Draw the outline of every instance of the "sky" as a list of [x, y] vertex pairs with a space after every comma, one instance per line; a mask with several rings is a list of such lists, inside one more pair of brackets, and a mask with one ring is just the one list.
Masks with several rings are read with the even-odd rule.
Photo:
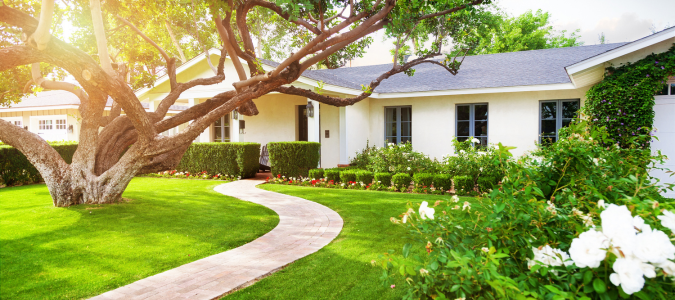
[[[604, 33], [607, 43], [624, 42], [629, 42], [651, 34], [651, 27], [658, 31], [663, 29], [667, 26], [675, 26], [675, 0], [496, 0], [496, 4], [513, 17], [519, 15], [529, 10], [535, 11], [539, 9], [550, 13], [554, 29], [559, 31], [563, 30], [572, 31], [580, 29], [581, 40], [587, 45], [598, 44], [599, 33]], [[383, 41], [383, 35], [374, 35], [374, 42], [369, 48], [365, 57], [353, 60], [350, 66], [358, 66], [391, 63], [391, 55], [389, 51], [393, 46], [392, 41]]]

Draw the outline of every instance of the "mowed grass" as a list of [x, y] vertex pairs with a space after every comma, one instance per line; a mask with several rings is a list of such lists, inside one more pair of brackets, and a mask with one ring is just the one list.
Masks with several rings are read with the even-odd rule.
[[[378, 259], [379, 255], [391, 249], [400, 254], [403, 245], [409, 241], [406, 237], [406, 230], [401, 226], [390, 223], [390, 217], [397, 217], [406, 211], [406, 202], [420, 203], [425, 200], [432, 205], [437, 200], [447, 200], [450, 196], [438, 196], [369, 191], [342, 190], [276, 185], [269, 184], [258, 186], [263, 189], [299, 197], [320, 203], [339, 213], [344, 222], [344, 227], [338, 237], [328, 245], [317, 252], [295, 262], [278, 272], [248, 287], [223, 298], [224, 300], [247, 299], [401, 299], [406, 283], [402, 281], [396, 282], [396, 288], [381, 285], [382, 268], [371, 266], [371, 260]], [[474, 201], [475, 198], [468, 197], [462, 200]], [[423, 252], [423, 246], [413, 251]]]
[[213, 191], [213, 187], [223, 182], [212, 181], [135, 178], [122, 196], [133, 200], [125, 203], [105, 205], [80, 205], [67, 208], [54, 208], [45, 184], [0, 189], [0, 299], [78, 299], [87, 298], [184, 264], [243, 245], [272, 230], [278, 223], [278, 216], [273, 211], [262, 206], [228, 197]]

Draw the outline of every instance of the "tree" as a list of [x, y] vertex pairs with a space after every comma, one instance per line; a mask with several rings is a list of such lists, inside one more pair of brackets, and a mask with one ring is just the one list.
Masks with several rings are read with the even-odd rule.
[[509, 17], [498, 9], [494, 12], [488, 11], [476, 17], [481, 20], [478, 26], [466, 28], [461, 28], [466, 34], [458, 36], [455, 51], [470, 47], [469, 55], [498, 53], [555, 48], [570, 47], [583, 45], [577, 34], [579, 30], [574, 31], [569, 36], [565, 30], [556, 32], [550, 24], [550, 14], [539, 10], [534, 13], [528, 11], [517, 17]]
[[[0, 139], [22, 152], [41, 174], [47, 184], [55, 206], [67, 206], [82, 203], [109, 203], [117, 201], [132, 178], [139, 173], [156, 172], [174, 168], [187, 148], [198, 135], [217, 119], [235, 109], [245, 115], [257, 115], [257, 109], [252, 100], [271, 92], [303, 96], [329, 105], [342, 106], [352, 105], [368, 97], [383, 80], [402, 72], [412, 75], [413, 67], [423, 63], [435, 64], [456, 75], [460, 64], [455, 58], [448, 56], [443, 60], [432, 59], [440, 54], [440, 46], [447, 37], [443, 27], [451, 23], [453, 14], [463, 10], [476, 10], [489, 0], [450, 0], [438, 1], [394, 0], [309, 0], [295, 1], [285, 0], [267, 1], [259, 0], [221, 1], [201, 0], [176, 2], [168, 0], [143, 2], [142, 8], [133, 0], [107, 1], [102, 7], [99, 0], [70, 2], [71, 12], [79, 12], [80, 27], [93, 28], [93, 39], [89, 40], [90, 49], [84, 51], [62, 41], [48, 30], [53, 26], [55, 5], [53, 0], [42, 0], [40, 9], [22, 11], [4, 4], [0, 7], [0, 22], [22, 33], [21, 43], [5, 41], [0, 49], [0, 73], [31, 64], [31, 84], [49, 89], [67, 90], [78, 96], [81, 102], [79, 109], [82, 119], [79, 145], [70, 164], [66, 164], [59, 154], [37, 135], [0, 119]], [[408, 62], [397, 64], [366, 86], [362, 94], [351, 98], [335, 97], [287, 85], [297, 80], [304, 71], [343, 49], [379, 30], [404, 42], [420, 28], [437, 36], [429, 49], [419, 49], [417, 58]], [[190, 51], [198, 51], [209, 38], [218, 37], [217, 43], [223, 45], [214, 76], [179, 83], [176, 78], [176, 59], [165, 50], [171, 41], [165, 22], [181, 27], [182, 22], [189, 22], [193, 15], [196, 19], [190, 23], [204, 29], [213, 28], [213, 32], [197, 32], [195, 37], [202, 46], [193, 45]], [[280, 62], [274, 70], [265, 73], [260, 67], [247, 18], [257, 8], [267, 10], [311, 36], [299, 49]], [[162, 60], [172, 89], [153, 112], [146, 112], [134, 92], [129, 72], [146, 63], [145, 71], [152, 73], [157, 70], [156, 60]], [[164, 117], [183, 91], [199, 85], [211, 85], [224, 81], [223, 65], [227, 55], [231, 56], [239, 81], [233, 83], [234, 90], [224, 92], [169, 118]], [[77, 80], [79, 86], [63, 82], [44, 80], [40, 63], [65, 70]], [[188, 122], [188, 126], [176, 135], [167, 137], [158, 133]], [[155, 56], [146, 58], [136, 43], [142, 40]], [[113, 99], [110, 115], [103, 114], [108, 97]], [[246, 74], [239, 57], [247, 62], [250, 74]], [[122, 29], [135, 34], [113, 34]], [[181, 5], [193, 5], [193, 9], [179, 9]], [[39, 20], [28, 13], [39, 11]]]

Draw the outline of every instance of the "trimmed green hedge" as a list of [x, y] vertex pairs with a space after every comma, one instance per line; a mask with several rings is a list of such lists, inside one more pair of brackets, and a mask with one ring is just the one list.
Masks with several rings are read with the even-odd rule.
[[429, 187], [432, 185], [433, 181], [434, 175], [430, 173], [417, 173], [413, 175], [413, 180], [415, 184], [415, 186], [420, 186], [420, 187], [424, 186]]
[[323, 178], [324, 178], [324, 169], [318, 168], [317, 169], [313, 169], [309, 170], [309, 178], [315, 180], [319, 180]]
[[433, 183], [435, 188], [440, 189], [447, 191], [451, 189], [452, 185], [452, 179], [451, 175], [447, 174], [435, 174], [433, 178]]
[[499, 179], [495, 177], [487, 176], [482, 176], [477, 179], [478, 189], [483, 192], [488, 192], [488, 191], [493, 189], [498, 185]]
[[307, 177], [309, 170], [318, 167], [320, 156], [320, 143], [314, 142], [270, 142], [268, 147], [271, 169], [273, 176], [280, 174], [287, 177]]
[[343, 184], [344, 183], [356, 182], [356, 171], [352, 170], [343, 170], [345, 171], [340, 171], [340, 180]]
[[340, 179], [340, 170], [335, 168], [336, 169], [325, 169], [324, 171], [324, 175], [327, 181], [333, 181], [334, 185], [335, 184], [339, 183]]
[[375, 173], [374, 178], [376, 182], [380, 182], [380, 184], [381, 184], [388, 187], [389, 186], [391, 186], [391, 182], [392, 176], [390, 173], [380, 172], [382, 173]]
[[209, 174], [217, 174], [239, 176], [246, 178], [254, 177], [259, 169], [260, 144], [256, 143], [223, 143], [215, 142], [213, 143], [194, 143], [188, 148], [176, 169], [181, 172], [199, 173], [206, 170]]
[[401, 191], [402, 192], [406, 192], [408, 189], [412, 180], [412, 178], [409, 174], [405, 173], [400, 173], [392, 176], [392, 181], [397, 190]]
[[469, 176], [456, 176], [453, 178], [454, 184], [454, 186], [456, 193], [461, 194], [465, 194], [474, 191], [474, 186], [475, 188], [473, 177]]
[[356, 180], [357, 182], [361, 182], [367, 185], [371, 184], [373, 181], [374, 176], [372, 172], [364, 170], [359, 170], [361, 171], [356, 171]]
[[[39, 182], [43, 180], [37, 169], [33, 166], [23, 154], [15, 148], [5, 145], [0, 145], [0, 182], [6, 185], [13, 185], [27, 183]], [[72, 161], [72, 158], [79, 144], [72, 142], [60, 142], [56, 143], [49, 143], [61, 156], [69, 165]]]

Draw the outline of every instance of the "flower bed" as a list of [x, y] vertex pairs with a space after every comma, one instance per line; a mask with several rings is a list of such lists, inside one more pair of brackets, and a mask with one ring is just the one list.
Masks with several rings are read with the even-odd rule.
[[196, 179], [209, 180], [218, 180], [231, 182], [232, 181], [240, 180], [241, 176], [228, 175], [216, 174], [210, 174], [206, 171], [196, 173], [184, 172], [179, 172], [176, 170], [171, 170], [173, 171], [168, 171], [138, 175], [140, 177], [148, 177], [171, 178]]

